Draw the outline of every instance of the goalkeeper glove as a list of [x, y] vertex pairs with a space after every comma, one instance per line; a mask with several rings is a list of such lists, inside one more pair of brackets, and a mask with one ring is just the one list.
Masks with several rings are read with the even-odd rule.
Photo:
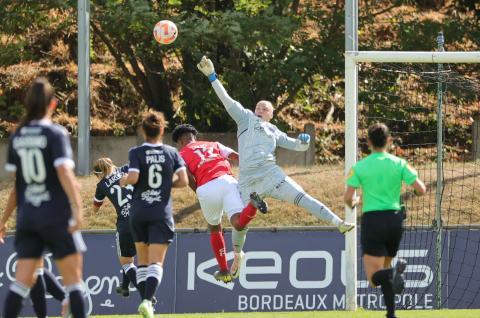
[[309, 144], [310, 140], [310, 135], [305, 133], [301, 133], [297, 138], [299, 140], [300, 140], [302, 144]]
[[205, 56], [203, 56], [201, 60], [197, 65], [197, 67], [204, 75], [208, 77], [209, 81], [212, 82], [216, 80], [217, 78], [212, 61]]

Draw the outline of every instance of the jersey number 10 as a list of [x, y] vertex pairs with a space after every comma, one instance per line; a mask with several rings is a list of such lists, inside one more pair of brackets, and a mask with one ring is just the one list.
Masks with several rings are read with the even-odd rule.
[[22, 148], [17, 151], [21, 161], [22, 171], [23, 178], [27, 184], [31, 184], [32, 182], [39, 183], [43, 183], [46, 178], [46, 170], [43, 155], [40, 149], [36, 148], [29, 148], [31, 149]]

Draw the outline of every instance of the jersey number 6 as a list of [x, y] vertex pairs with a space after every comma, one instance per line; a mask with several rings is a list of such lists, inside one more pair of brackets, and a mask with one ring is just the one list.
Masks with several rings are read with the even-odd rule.
[[154, 164], [149, 167], [148, 180], [148, 184], [150, 188], [154, 188], [155, 189], [160, 187], [162, 183], [162, 173], [161, 175], [162, 170], [162, 166], [159, 164]]

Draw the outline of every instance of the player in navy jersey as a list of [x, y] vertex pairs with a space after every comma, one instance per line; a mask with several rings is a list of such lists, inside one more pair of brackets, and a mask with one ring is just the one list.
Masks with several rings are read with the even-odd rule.
[[117, 293], [125, 297], [129, 297], [129, 287], [130, 281], [136, 288], [136, 267], [134, 264], [134, 257], [136, 253], [134, 242], [130, 231], [129, 218], [133, 187], [120, 187], [119, 180], [128, 173], [128, 164], [121, 167], [116, 167], [110, 158], [100, 158], [95, 161], [93, 169], [94, 174], [101, 180], [97, 183], [96, 190], [93, 201], [93, 209], [95, 213], [98, 212], [106, 197], [110, 200], [116, 210], [117, 216], [116, 226], [117, 230], [116, 235], [117, 251], [120, 263], [122, 267], [123, 277], [121, 285], [116, 289]]
[[[15, 174], [15, 187], [10, 196], [16, 196], [17, 214], [15, 245], [18, 259], [16, 269], [15, 280], [11, 285], [4, 304], [4, 318], [18, 317], [21, 311], [23, 299], [27, 297], [35, 280], [35, 270], [39, 265], [46, 248], [52, 253], [69, 295], [71, 312], [74, 318], [86, 317], [83, 298], [82, 273], [82, 252], [86, 249], [79, 230], [83, 217], [79, 185], [73, 172], [74, 165], [70, 143], [66, 130], [61, 126], [52, 123], [51, 118], [57, 104], [52, 86], [45, 78], [37, 78], [30, 87], [25, 98], [26, 115], [9, 141], [6, 169]], [[0, 228], [0, 236], [3, 240], [4, 228]]]
[[137, 284], [142, 297], [142, 302], [137, 310], [146, 318], [153, 318], [152, 298], [161, 282], [163, 274], [163, 264], [168, 247], [174, 236], [174, 227], [171, 192], [173, 187], [180, 188], [188, 185], [188, 178], [184, 161], [175, 148], [162, 144], [162, 139], [166, 122], [162, 113], [156, 112], [148, 112], [143, 116], [142, 127], [146, 143], [129, 150], [129, 174], [120, 180], [120, 186], [134, 185], [130, 214], [130, 222], [138, 257]]

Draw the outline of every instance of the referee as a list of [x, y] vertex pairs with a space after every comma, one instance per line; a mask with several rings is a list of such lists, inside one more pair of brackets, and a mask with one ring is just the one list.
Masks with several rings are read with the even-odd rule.
[[394, 268], [390, 267], [392, 260], [397, 253], [403, 232], [403, 222], [404, 216], [400, 206], [400, 196], [402, 181], [414, 188], [414, 194], [423, 195], [426, 191], [425, 185], [418, 177], [418, 173], [405, 160], [388, 153], [387, 149], [391, 142], [390, 131], [384, 123], [377, 123], [368, 128], [368, 145], [371, 151], [370, 155], [353, 166], [346, 181], [347, 187], [344, 197], [345, 204], [352, 208], [361, 200], [355, 196], [355, 189], [362, 188], [362, 207], [363, 211], [361, 225], [361, 244], [366, 275], [372, 286], [380, 285], [384, 296], [387, 313], [387, 318], [395, 318], [395, 295], [403, 292], [404, 286], [403, 273], [406, 267], [406, 261], [400, 258]]

